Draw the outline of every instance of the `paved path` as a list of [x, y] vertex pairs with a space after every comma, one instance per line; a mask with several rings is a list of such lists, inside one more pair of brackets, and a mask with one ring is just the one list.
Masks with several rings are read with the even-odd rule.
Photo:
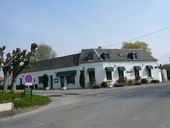
[[[163, 83], [165, 84], [157, 85], [153, 86], [153, 85], [146, 86], [130, 87], [111, 89], [87, 90], [70, 90], [65, 92], [59, 91], [49, 91], [44, 95], [52, 95], [53, 102], [47, 106], [41, 108], [37, 110], [32, 111], [12, 117], [3, 119], [0, 120], [0, 128], [170, 128], [170, 83]], [[39, 91], [38, 93], [43, 93]]]

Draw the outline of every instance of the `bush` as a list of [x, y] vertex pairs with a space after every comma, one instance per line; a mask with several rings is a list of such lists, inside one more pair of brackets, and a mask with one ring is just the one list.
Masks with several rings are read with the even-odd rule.
[[136, 81], [135, 80], [134, 85], [141, 85], [143, 83], [140, 81]]
[[127, 77], [119, 77], [119, 80], [118, 78], [117, 83], [123, 83], [125, 85], [127, 82]]
[[143, 84], [147, 84], [148, 82], [148, 80], [146, 79], [141, 79], [141, 83]]
[[106, 88], [107, 86], [107, 82], [103, 81], [101, 84], [102, 89], [103, 88]]
[[124, 87], [125, 84], [123, 83], [116, 83], [115, 82], [114, 87]]
[[95, 81], [91, 81], [87, 84], [89, 84], [89, 88], [93, 89], [97, 89], [101, 87], [95, 83], [97, 82], [94, 80]]
[[160, 83], [160, 81], [158, 80], [151, 80], [151, 83]]
[[127, 82], [127, 85], [132, 86], [130, 85], [134, 85], [134, 80], [129, 79]]
[[141, 81], [141, 77], [139, 76], [135, 78], [135, 81]]

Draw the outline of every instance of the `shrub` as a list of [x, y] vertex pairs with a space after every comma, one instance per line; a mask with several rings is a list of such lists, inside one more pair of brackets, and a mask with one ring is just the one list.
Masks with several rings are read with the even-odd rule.
[[85, 80], [84, 71], [81, 71], [80, 74], [79, 82], [82, 88], [85, 88]]
[[116, 83], [115, 82], [114, 87], [124, 87], [125, 84], [123, 83]]
[[127, 82], [127, 85], [132, 86], [130, 85], [134, 85], [134, 80], [129, 79]]
[[160, 83], [160, 81], [158, 80], [151, 80], [151, 83]]
[[140, 81], [141, 79], [141, 77], [139, 76], [135, 78], [135, 81]]
[[103, 81], [101, 84], [102, 89], [103, 88], [106, 88], [107, 86], [107, 82]]
[[97, 85], [95, 80], [93, 81], [91, 81], [87, 84], [89, 84], [89, 88], [93, 89], [97, 89], [101, 87]]
[[141, 83], [145, 84], [149, 82], [148, 81], [147, 79], [141, 79]]
[[123, 83], [125, 85], [127, 82], [127, 77], [119, 77], [119, 80], [118, 78], [117, 83]]
[[141, 85], [143, 83], [140, 81], [134, 81], [134, 85]]

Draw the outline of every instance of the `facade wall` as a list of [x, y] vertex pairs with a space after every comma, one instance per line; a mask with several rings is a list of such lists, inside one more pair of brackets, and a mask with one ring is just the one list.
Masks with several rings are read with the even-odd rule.
[[[160, 80], [158, 73], [160, 71], [159, 69], [155, 69], [156, 66], [157, 68], [157, 64], [156, 62], [148, 61], [128, 61], [130, 62], [126, 61], [127, 62], [123, 61], [122, 62], [118, 61], [120, 62], [105, 62], [103, 63], [103, 67], [113, 67], [114, 69], [113, 73], [112, 71], [113, 78], [113, 82], [115, 82], [119, 77], [118, 72], [118, 68], [119, 66], [123, 66], [127, 69], [124, 72], [124, 76], [126, 76], [128, 80], [129, 79], [135, 79], [135, 75], [134, 66], [140, 66], [141, 68], [141, 70], [139, 70], [139, 75], [143, 78], [148, 78], [147, 73], [146, 66], [148, 65], [152, 65], [154, 69], [151, 70], [152, 77], [153, 79], [157, 79]], [[106, 80], [106, 76], [105, 79], [103, 80]]]
[[[33, 79], [33, 85], [38, 85], [38, 88], [43, 88], [43, 84], [40, 84], [39, 81], [39, 77], [42, 77], [45, 73], [48, 77], [48, 84], [50, 89], [51, 87], [51, 81], [53, 84], [53, 89], [56, 89], [61, 88], [60, 79], [60, 77], [57, 77], [56, 74], [58, 72], [68, 71], [72, 70], [76, 70], [77, 72], [77, 74], [75, 76], [75, 84], [67, 84], [66, 81], [66, 77], [64, 77], [64, 83], [67, 87], [68, 88], [80, 88], [79, 81], [79, 74], [80, 76], [79, 67], [77, 66], [73, 67], [67, 67], [58, 69], [48, 70], [35, 72], [29, 73], [32, 75]], [[19, 86], [20, 82], [20, 78], [22, 78], [23, 83], [25, 83], [25, 79], [24, 81], [26, 74], [22, 74], [20, 75], [19, 75], [17, 83]], [[52, 76], [52, 82], [51, 80], [50, 76], [51, 78]]]
[[[89, 82], [89, 80], [88, 68], [94, 68], [95, 70], [95, 76], [96, 84], [99, 84], [99, 86], [102, 82], [107, 80], [106, 75], [105, 67], [113, 67], [114, 69], [112, 73], [112, 83], [115, 83], [119, 78], [118, 72], [118, 68], [119, 66], [123, 66], [127, 69], [124, 72], [124, 76], [126, 76], [128, 80], [129, 79], [135, 79], [134, 68], [134, 66], [140, 66], [141, 68], [141, 70], [139, 70], [139, 73], [142, 78], [148, 78], [146, 70], [146, 65], [152, 65], [154, 69], [151, 70], [152, 76], [153, 79], [157, 79], [161, 81], [162, 81], [161, 76], [161, 71], [157, 68], [157, 64], [156, 62], [148, 61], [124, 61], [120, 62], [113, 61], [115, 62], [101, 62], [91, 63], [81, 64], [78, 66], [61, 68], [57, 69], [42, 71], [35, 72], [31, 73], [31, 74], [33, 78], [33, 85], [38, 85], [39, 89], [43, 87], [43, 85], [39, 83], [39, 77], [43, 76], [45, 74], [47, 75], [49, 80], [48, 83], [50, 89], [51, 87], [51, 77], [52, 79], [53, 85], [53, 89], [57, 89], [61, 88], [61, 84], [60, 77], [57, 77], [56, 74], [58, 72], [68, 71], [72, 70], [76, 70], [77, 72], [75, 76], [75, 84], [67, 84], [66, 79], [66, 77], [64, 77], [64, 86], [65, 84], [67, 88], [81, 88], [80, 83], [79, 85], [80, 71], [84, 70], [85, 82], [87, 86]], [[24, 83], [25, 74], [21, 74], [18, 78], [17, 84], [19, 85], [21, 81], [20, 79], [22, 79], [22, 82], [24, 85], [25, 81]], [[58, 79], [58, 83], [57, 81]]]

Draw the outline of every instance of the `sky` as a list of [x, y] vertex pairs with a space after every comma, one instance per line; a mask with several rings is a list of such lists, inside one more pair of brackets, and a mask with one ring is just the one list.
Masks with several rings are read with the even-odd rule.
[[[100, 46], [104, 48], [121, 48], [123, 41], [127, 41], [158, 30], [165, 27], [170, 26], [170, 0], [0, 0], [0, 46], [6, 45], [6, 53], [18, 47], [24, 49], [29, 49], [31, 43], [45, 43], [53, 48], [56, 52], [58, 56], [63, 56], [76, 53], [81, 51], [81, 49], [92, 48], [96, 48]], [[169, 56], [170, 58], [170, 27], [167, 29], [149, 36], [138, 39], [139, 41], [143, 41], [149, 44], [149, 46], [152, 50], [153, 56], [158, 59], [160, 64], [170, 63]], [[118, 43], [120, 45], [114, 45]]]

